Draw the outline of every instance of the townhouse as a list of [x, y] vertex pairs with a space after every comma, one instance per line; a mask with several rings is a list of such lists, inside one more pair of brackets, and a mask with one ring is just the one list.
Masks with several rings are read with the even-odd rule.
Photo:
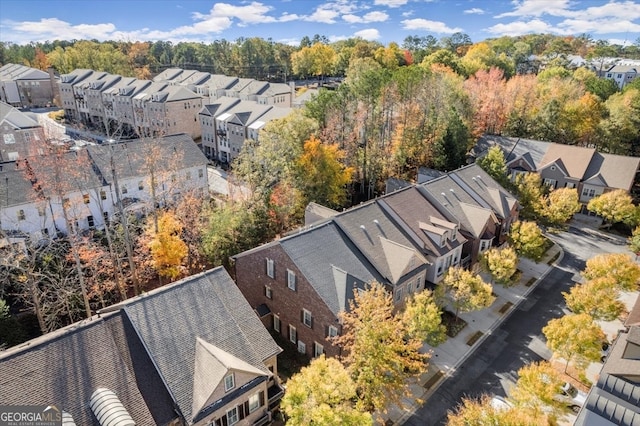
[[36, 117], [30, 113], [24, 113], [4, 102], [0, 102], [0, 163], [9, 161], [13, 161], [39, 153], [45, 142], [45, 135], [43, 129], [38, 122]]
[[326, 221], [308, 230], [233, 256], [235, 282], [242, 293], [261, 318], [264, 325], [290, 344], [288, 349], [314, 357], [324, 353], [328, 356], [339, 356], [339, 348], [334, 346], [331, 339], [341, 333], [340, 312], [347, 311], [354, 292], [365, 288], [365, 284], [375, 281], [385, 283], [384, 279], [367, 260], [333, 221]]
[[479, 141], [472, 154], [472, 158], [482, 156], [492, 146], [499, 146], [504, 152], [508, 170], [513, 181], [518, 174], [531, 173], [538, 173], [543, 183], [554, 189], [563, 187], [576, 188], [579, 195], [579, 201], [583, 204], [582, 213], [588, 213], [586, 206], [591, 199], [605, 192], [620, 189], [630, 192], [634, 184], [637, 172], [640, 167], [640, 158], [603, 153], [597, 152], [595, 149], [547, 142], [497, 136], [483, 136]]
[[5, 404], [24, 405], [55, 403], [69, 424], [96, 425], [107, 424], [117, 416], [128, 424], [149, 425], [268, 425], [283, 393], [277, 378], [277, 357], [281, 350], [273, 340], [224, 269], [217, 268], [157, 289], [108, 308], [91, 318], [0, 353], [0, 398]]
[[202, 149], [206, 157], [211, 160], [219, 160], [219, 150], [217, 146], [217, 140], [216, 125], [215, 118], [225, 113], [231, 108], [239, 103], [240, 99], [222, 96], [211, 103], [203, 106], [199, 112], [198, 117], [202, 132], [201, 141]]
[[57, 83], [52, 68], [47, 72], [22, 65], [9, 63], [0, 67], [0, 101], [7, 103], [15, 107], [22, 108], [42, 107], [52, 105], [57, 95]]
[[640, 69], [640, 62], [633, 64], [618, 63], [614, 65], [602, 73], [604, 76], [604, 78], [612, 80], [616, 83], [620, 90], [637, 78], [638, 78]]
[[231, 163], [238, 155], [247, 137], [248, 127], [253, 123], [264, 115], [273, 107], [259, 104], [252, 101], [241, 101], [234, 105], [225, 112], [213, 118], [214, 119], [216, 142], [216, 148], [219, 155], [218, 159], [225, 163]]
[[68, 119], [79, 121], [80, 117], [76, 103], [76, 95], [73, 87], [95, 74], [97, 75], [102, 73], [87, 69], [76, 69], [68, 74], [61, 75], [59, 82], [60, 106], [64, 109], [65, 115]]
[[136, 140], [119, 143], [89, 146], [77, 151], [33, 156], [21, 161], [2, 164], [0, 187], [3, 198], [0, 204], [0, 216], [1, 228], [5, 233], [18, 232], [28, 235], [37, 240], [69, 231], [68, 224], [78, 231], [103, 227], [119, 209], [120, 202], [125, 211], [141, 214], [155, 207], [172, 204], [184, 193], [194, 191], [200, 194], [206, 194], [208, 190], [206, 167], [207, 160], [198, 147], [188, 135], [181, 134], [153, 140]]

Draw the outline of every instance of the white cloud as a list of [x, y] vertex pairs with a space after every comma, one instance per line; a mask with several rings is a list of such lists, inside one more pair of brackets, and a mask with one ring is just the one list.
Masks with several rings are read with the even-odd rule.
[[557, 32], [551, 25], [539, 19], [535, 19], [530, 21], [516, 21], [506, 24], [497, 24], [484, 30], [492, 34], [501, 35], [516, 36], [531, 33], [548, 33]]
[[376, 11], [370, 12], [362, 16], [359, 16], [351, 14], [342, 15], [342, 19], [349, 23], [365, 23], [378, 22], [382, 22], [386, 21], [389, 17], [389, 15], [383, 12]]
[[452, 28], [448, 27], [445, 23], [437, 21], [433, 21], [420, 18], [415, 19], [402, 20], [403, 28], [409, 30], [420, 30], [437, 33], [450, 34], [464, 31], [460, 28]]
[[40, 42], [48, 40], [61, 39], [71, 40], [74, 39], [93, 39], [104, 40], [111, 37], [114, 33], [116, 29], [115, 25], [111, 23], [93, 24], [85, 24], [73, 25], [68, 22], [55, 18], [44, 18], [39, 21], [29, 21], [17, 22], [6, 20], [2, 21], [3, 33], [10, 34], [12, 38], [6, 40], [18, 43], [24, 43], [32, 41]]
[[481, 15], [485, 13], [486, 12], [482, 9], [478, 8], [473, 8], [462, 11], [465, 14], [477, 14]]
[[387, 7], [394, 8], [399, 7], [404, 5], [409, 1], [407, 0], [374, 0], [374, 5], [386, 6]]
[[215, 3], [209, 13], [210, 14], [193, 13], [194, 20], [200, 20], [205, 21], [214, 18], [226, 17], [227, 18], [235, 18], [244, 23], [256, 23], [273, 22], [277, 21], [274, 17], [267, 15], [273, 8], [258, 2], [253, 2], [244, 6], [233, 5], [226, 3]]
[[380, 39], [380, 34], [378, 30], [373, 28], [369, 29], [365, 29], [360, 31], [355, 32], [353, 36], [355, 37], [359, 37], [365, 40], [370, 40], [372, 41]]
[[585, 19], [567, 19], [561, 22], [557, 25], [564, 33], [571, 34], [591, 33], [600, 34], [606, 34], [614, 32], [619, 33], [629, 32], [630, 33], [640, 33], [640, 25], [624, 19], [616, 18], [604, 18], [602, 19], [587, 20]]
[[607, 17], [617, 17], [632, 20], [640, 18], [640, 3], [636, 3], [631, 1], [621, 2], [613, 2], [613, 1], [603, 5], [588, 7], [587, 9], [575, 11], [569, 14], [570, 17], [588, 19]]
[[514, 0], [512, 3], [516, 6], [513, 11], [500, 14], [495, 17], [498, 18], [513, 16], [518, 17], [538, 17], [547, 14], [558, 16], [563, 16], [566, 14], [569, 7], [570, 0], [547, 0], [543, 1], [539, 0]]

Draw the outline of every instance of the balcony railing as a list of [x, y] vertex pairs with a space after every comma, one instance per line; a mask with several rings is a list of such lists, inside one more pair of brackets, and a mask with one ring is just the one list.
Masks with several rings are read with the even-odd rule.
[[266, 412], [265, 414], [253, 423], [253, 426], [263, 426], [271, 423], [272, 419], [271, 418], [271, 414], [270, 412]]
[[270, 411], [278, 406], [284, 394], [284, 391], [280, 385], [275, 383], [268, 388], [268, 407]]

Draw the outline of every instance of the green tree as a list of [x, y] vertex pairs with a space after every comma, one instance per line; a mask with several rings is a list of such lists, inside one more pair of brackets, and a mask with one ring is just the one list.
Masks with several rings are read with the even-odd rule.
[[402, 319], [410, 337], [420, 341], [424, 341], [431, 346], [435, 347], [446, 340], [446, 328], [442, 322], [442, 312], [436, 302], [430, 290], [425, 290], [414, 295], [407, 300]]
[[[516, 407], [516, 410], [527, 410], [543, 418], [551, 407], [554, 418], [564, 414], [565, 408], [561, 403], [557, 401], [556, 396], [564, 382], [562, 378], [555, 368], [547, 361], [529, 363], [518, 370], [518, 379], [515, 385], [510, 392], [511, 400]], [[539, 424], [550, 424], [546, 421]]]
[[478, 165], [490, 175], [494, 179], [503, 186], [508, 186], [509, 182], [507, 176], [507, 166], [503, 151], [498, 145], [492, 147], [488, 150], [486, 155], [477, 160]]
[[565, 374], [570, 361], [575, 361], [577, 367], [583, 369], [587, 366], [589, 362], [594, 362], [600, 360], [601, 354], [602, 343], [605, 339], [604, 333], [589, 314], [583, 313], [578, 314], [572, 314], [550, 320], [542, 330], [547, 340], [547, 346], [558, 356], [566, 359], [565, 370]]
[[4, 299], [0, 299], [0, 320], [2, 320], [9, 317], [9, 307]]
[[514, 285], [515, 281], [518, 263], [518, 258], [515, 249], [509, 246], [502, 248], [498, 248], [494, 247], [481, 254], [480, 260], [483, 267], [491, 276], [496, 283], [506, 286]]
[[343, 334], [336, 338], [335, 343], [345, 351], [342, 359], [356, 385], [358, 399], [355, 408], [369, 412], [378, 411], [385, 412], [391, 402], [403, 406], [403, 397], [412, 395], [407, 380], [426, 371], [428, 355], [418, 352], [423, 343], [416, 339], [407, 339], [408, 333], [400, 319], [394, 316], [392, 297], [381, 284], [374, 282], [364, 291], [354, 293], [354, 299], [350, 301], [350, 309], [340, 315], [343, 325]]
[[450, 51], [445, 49], [441, 49], [432, 53], [425, 57], [421, 63], [421, 66], [429, 70], [434, 64], [440, 64], [445, 66], [449, 68], [455, 72], [455, 73], [460, 74], [461, 70], [458, 57]]
[[580, 210], [581, 206], [576, 188], [566, 188], [566, 187], [553, 190], [544, 198], [543, 216], [552, 224], [562, 224], [567, 222]]
[[509, 234], [509, 241], [519, 255], [529, 258], [536, 261], [541, 259], [545, 252], [545, 238], [536, 223], [531, 221], [518, 221], [513, 223]]
[[370, 413], [356, 410], [352, 403], [356, 397], [356, 386], [344, 366], [337, 360], [333, 358], [325, 358], [324, 354], [312, 360], [309, 366], [305, 367], [286, 382], [287, 390], [282, 400], [281, 407], [287, 417], [287, 425], [295, 426], [314, 425], [350, 425], [355, 426], [372, 424], [372, 418]]
[[628, 240], [629, 248], [632, 252], [636, 254], [636, 257], [640, 252], [640, 226], [638, 226], [632, 231], [632, 235], [630, 236]]
[[298, 170], [296, 183], [307, 201], [311, 201], [331, 207], [342, 207], [347, 200], [346, 185], [352, 180], [353, 168], [345, 167], [341, 161], [344, 157], [344, 152], [335, 145], [326, 145], [313, 136], [304, 144], [303, 152], [297, 163]]
[[631, 198], [627, 192], [621, 189], [604, 193], [591, 199], [587, 206], [588, 210], [597, 214], [603, 218], [606, 223], [610, 226], [615, 223], [622, 222], [630, 226], [636, 226], [636, 209]]
[[640, 266], [628, 254], [622, 253], [612, 253], [608, 254], [601, 254], [593, 257], [587, 260], [585, 270], [581, 273], [586, 280], [592, 280], [603, 277], [609, 277], [613, 279], [620, 290], [629, 291], [636, 291], [640, 278]]
[[619, 317], [624, 310], [624, 304], [618, 300], [619, 293], [615, 279], [608, 276], [593, 279], [581, 284], [577, 284], [572, 287], [569, 292], [562, 292], [568, 308], [575, 313], [586, 313], [598, 320], [611, 321]]
[[457, 320], [458, 312], [468, 312], [489, 307], [494, 302], [495, 298], [492, 293], [492, 288], [491, 284], [484, 282], [479, 275], [457, 266], [448, 269], [446, 274], [442, 281], [441, 286], [443, 286], [446, 297], [448, 297], [456, 310], [455, 314]]
[[526, 219], [538, 219], [543, 211], [543, 191], [540, 175], [534, 172], [516, 176], [516, 192], [518, 196], [519, 202], [522, 207], [520, 216]]

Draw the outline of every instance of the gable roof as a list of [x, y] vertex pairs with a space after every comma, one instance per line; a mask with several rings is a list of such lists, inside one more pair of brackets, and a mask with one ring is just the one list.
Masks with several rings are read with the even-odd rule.
[[113, 179], [110, 160], [113, 155], [115, 159], [114, 163], [119, 179], [146, 176], [150, 173], [145, 161], [152, 149], [156, 149], [159, 156], [166, 160], [166, 164], [171, 164], [176, 170], [206, 165], [208, 161], [191, 137], [185, 134], [178, 134], [156, 139], [140, 139], [111, 144], [96, 145], [87, 147], [88, 152], [102, 178], [106, 183], [111, 183]]
[[228, 122], [241, 125], [245, 127], [250, 125], [256, 120], [264, 115], [268, 111], [274, 107], [270, 105], [262, 105], [252, 101], [242, 100], [227, 111], [228, 117], [223, 118], [220, 116], [215, 118]]
[[406, 189], [398, 191], [386, 196], [379, 200], [380, 204], [386, 210], [391, 209], [393, 214], [392, 218], [398, 221], [400, 226], [404, 226], [408, 227], [410, 231], [420, 241], [415, 241], [422, 250], [437, 257], [449, 252], [455, 247], [465, 242], [465, 239], [459, 232], [455, 243], [447, 240], [443, 248], [442, 246], [431, 238], [425, 233], [421, 223], [431, 223], [432, 219], [443, 221], [457, 226], [457, 223], [450, 223], [445, 216], [432, 205], [414, 185]]
[[223, 96], [217, 99], [209, 104], [204, 105], [200, 111], [199, 114], [215, 117], [225, 112], [235, 105], [240, 102], [240, 99]]
[[198, 338], [269, 375], [263, 361], [281, 352], [224, 268], [220, 267], [185, 279], [134, 298], [115, 306], [122, 308], [136, 330], [185, 419], [190, 420], [198, 414], [193, 411], [194, 372], [196, 357], [196, 343]]
[[640, 166], [640, 158], [600, 153], [596, 152], [593, 156], [584, 176], [585, 180], [589, 180], [599, 176], [605, 186], [612, 188], [623, 189], [629, 191], [633, 185], [637, 171]]
[[640, 384], [631, 382], [615, 376], [606, 373], [601, 374], [596, 385], [592, 387], [586, 401], [577, 418], [574, 424], [581, 426], [608, 426], [620, 425], [631, 426], [640, 424]]
[[507, 137], [492, 135], [484, 135], [478, 139], [477, 143], [472, 150], [472, 154], [479, 158], [485, 154], [491, 147], [496, 145], [500, 147], [504, 153], [505, 159], [508, 164], [522, 157], [533, 166], [536, 171], [551, 143], [549, 142], [519, 138]]
[[474, 163], [449, 173], [450, 177], [454, 180], [474, 198], [475, 193], [491, 206], [493, 210], [499, 217], [506, 218], [511, 217], [511, 211], [517, 206], [517, 199], [510, 194], [487, 173], [478, 165]]
[[306, 279], [333, 313], [337, 315], [340, 311], [348, 310], [348, 301], [352, 299], [354, 288], [364, 288], [364, 284], [376, 281], [383, 283], [383, 279], [366, 259], [334, 223], [330, 221], [305, 232], [282, 239], [279, 243]]
[[21, 80], [48, 80], [50, 75], [46, 72], [35, 68], [28, 67], [20, 64], [13, 64], [9, 63], [0, 67], [0, 81], [5, 81], [10, 80], [14, 81]]
[[[119, 343], [127, 340], [131, 332], [122, 316], [117, 313], [80, 322], [35, 339], [25, 344], [0, 353], [0, 399], [4, 404], [21, 405], [47, 404], [54, 403], [62, 410], [70, 414], [77, 425], [99, 425], [89, 406], [90, 397], [98, 387], [108, 388], [116, 394], [137, 425], [165, 424], [176, 417], [172, 410], [167, 394], [151, 374], [137, 375], [131, 370], [132, 360], [127, 352], [121, 352]], [[152, 371], [151, 360], [138, 356], [134, 360], [141, 370]], [[144, 397], [140, 390], [139, 385], [149, 391]], [[149, 411], [148, 402], [154, 406], [154, 415]]]
[[16, 129], [24, 129], [40, 127], [39, 123], [28, 115], [6, 103], [0, 101], [0, 125], [8, 125]]
[[595, 152], [595, 148], [590, 148], [567, 145], [562, 144], [552, 143], [547, 150], [538, 168], [541, 169], [552, 163], [556, 162], [560, 159], [569, 177], [582, 180]]
[[31, 182], [28, 178], [24, 170], [16, 168], [15, 163], [4, 163], [0, 168], [0, 208], [2, 208], [35, 202], [37, 199], [37, 194]]
[[426, 263], [426, 259], [415, 249], [412, 242], [386, 215], [381, 207], [374, 201], [357, 207], [340, 214], [333, 219], [341, 229], [358, 248], [385, 279], [394, 285], [407, 273]]

